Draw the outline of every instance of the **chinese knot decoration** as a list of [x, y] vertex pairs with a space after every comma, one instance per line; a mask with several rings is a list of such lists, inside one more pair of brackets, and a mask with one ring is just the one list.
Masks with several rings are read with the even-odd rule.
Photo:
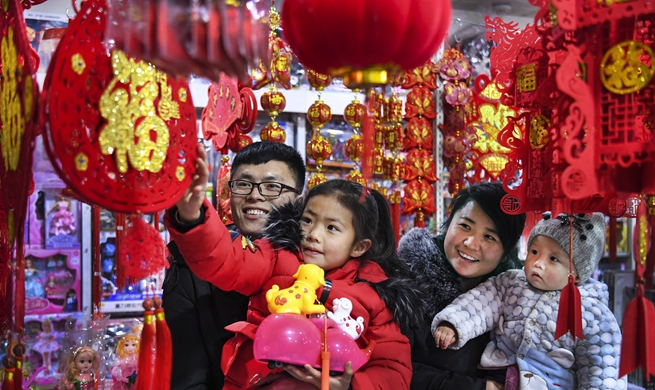
[[[554, 213], [599, 211], [612, 217], [637, 217], [635, 252], [637, 297], [628, 305], [623, 322], [624, 327], [619, 377], [641, 367], [646, 377], [655, 374], [655, 340], [649, 331], [655, 322], [655, 307], [644, 296], [644, 289], [653, 285], [652, 274], [655, 267], [654, 230], [648, 227], [655, 186], [655, 144], [652, 139], [655, 120], [653, 106], [655, 63], [655, 3], [640, 1], [553, 0], [540, 2], [536, 20], [539, 25], [503, 38], [496, 47], [504, 48], [494, 61], [504, 65], [499, 90], [525, 112], [514, 118], [498, 136], [502, 144], [511, 149], [510, 161], [501, 175], [508, 191], [501, 206], [509, 213], [550, 210]], [[494, 22], [493, 34], [507, 33], [507, 29]], [[515, 66], [506, 66], [511, 60]]]
[[[12, 302], [17, 302], [14, 306], [15, 330], [22, 332], [24, 316], [24, 224], [29, 194], [33, 189], [32, 168], [32, 153], [37, 132], [36, 120], [37, 114], [38, 87], [35, 75], [39, 62], [38, 57], [29, 44], [21, 2], [17, 0], [5, 0], [0, 3], [0, 198], [0, 241], [0, 321], [0, 331], [8, 330], [12, 322]], [[15, 277], [16, 295], [12, 300], [11, 261], [12, 246], [16, 249]]]
[[252, 143], [252, 139], [246, 134], [251, 131], [255, 124], [257, 116], [257, 104], [255, 96], [251, 89], [225, 74], [221, 73], [220, 82], [214, 82], [209, 86], [207, 106], [202, 110], [201, 125], [204, 138], [212, 141], [215, 150], [222, 154], [227, 154], [229, 150], [237, 152], [246, 146]]
[[332, 78], [327, 75], [317, 73], [310, 69], [307, 73], [309, 84], [319, 92], [317, 100], [312, 104], [308, 110], [307, 115], [308, 122], [313, 126], [313, 133], [312, 140], [306, 145], [306, 152], [307, 156], [315, 161], [317, 172], [312, 175], [308, 181], [308, 188], [310, 189], [317, 185], [326, 181], [327, 179], [321, 171], [323, 162], [331, 156], [332, 152], [332, 144], [323, 137], [321, 130], [326, 124], [330, 122], [332, 115], [331, 108], [320, 99], [320, 92], [327, 86], [331, 84]]
[[139, 280], [158, 271], [168, 263], [165, 258], [165, 245], [155, 228], [144, 222], [139, 214], [156, 212], [171, 207], [184, 193], [189, 186], [194, 174], [197, 155], [197, 133], [195, 109], [186, 82], [176, 80], [149, 64], [132, 58], [118, 50], [109, 51], [103, 39], [106, 25], [106, 2], [102, 0], [88, 0], [83, 2], [80, 10], [70, 23], [55, 52], [45, 80], [42, 111], [45, 129], [44, 142], [47, 153], [56, 171], [67, 186], [86, 202], [117, 212], [117, 220], [127, 221], [123, 213], [132, 213], [117, 260], [123, 276], [118, 282], [122, 284], [127, 280]]
[[292, 60], [292, 55], [286, 44], [276, 33], [280, 26], [280, 14], [275, 10], [274, 1], [269, 12], [269, 25], [270, 29], [269, 40], [270, 64], [267, 69], [262, 60], [258, 69], [254, 73], [254, 85], [253, 89], [259, 89], [268, 84], [268, 91], [262, 94], [260, 102], [262, 108], [271, 117], [271, 121], [261, 130], [260, 135], [261, 140], [266, 140], [283, 143], [287, 140], [285, 131], [276, 120], [279, 113], [283, 111], [286, 105], [286, 98], [283, 93], [278, 90], [277, 86], [278, 84], [285, 89], [290, 89], [290, 67]]
[[433, 149], [433, 121], [436, 116], [433, 90], [436, 89], [436, 75], [433, 71], [434, 65], [430, 60], [422, 66], [408, 72], [405, 76], [402, 86], [406, 89], [410, 89], [405, 106], [406, 134], [403, 140], [405, 149], [407, 153], [403, 179], [405, 182], [402, 213], [406, 215], [415, 214], [415, 227], [425, 227], [425, 217], [433, 214], [436, 210], [433, 183], [437, 182], [436, 167], [432, 153]]

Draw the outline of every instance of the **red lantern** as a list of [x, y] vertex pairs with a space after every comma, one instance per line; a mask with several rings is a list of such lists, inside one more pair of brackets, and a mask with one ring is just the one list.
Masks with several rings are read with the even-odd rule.
[[262, 109], [265, 111], [273, 118], [277, 117], [281, 111], [283, 111], [286, 106], [286, 99], [284, 95], [276, 89], [272, 89], [262, 94], [260, 101]]
[[346, 154], [352, 161], [356, 163], [360, 161], [363, 155], [363, 142], [360, 136], [355, 134], [351, 138], [346, 141], [344, 149]]
[[332, 77], [326, 74], [322, 74], [315, 71], [310, 68], [307, 73], [307, 78], [310, 85], [318, 91], [322, 91], [326, 87], [330, 85], [332, 81]]
[[351, 103], [347, 105], [344, 111], [344, 120], [351, 126], [356, 130], [360, 128], [364, 120], [366, 113], [366, 107], [358, 99], [354, 99]]
[[332, 115], [330, 107], [322, 101], [318, 100], [313, 104], [310, 107], [307, 114], [307, 118], [310, 123], [317, 129], [321, 128], [331, 120]]
[[344, 82], [348, 85], [387, 84], [395, 71], [415, 68], [425, 63], [438, 49], [450, 25], [451, 5], [449, 0], [285, 0], [282, 11], [282, 23], [287, 41], [301, 63], [319, 72], [344, 76]]
[[315, 161], [317, 165], [321, 165], [325, 159], [329, 158], [332, 152], [332, 144], [328, 141], [321, 135], [318, 135], [307, 144], [306, 150], [307, 156], [311, 158]]
[[284, 143], [286, 139], [286, 135], [285, 131], [276, 121], [272, 121], [267, 124], [260, 132], [260, 137], [262, 141], [268, 141], [280, 143]]

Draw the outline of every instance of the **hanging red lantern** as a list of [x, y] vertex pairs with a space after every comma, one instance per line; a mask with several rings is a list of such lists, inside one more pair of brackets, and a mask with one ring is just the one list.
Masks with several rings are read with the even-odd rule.
[[356, 130], [360, 128], [363, 122], [364, 118], [366, 114], [366, 107], [359, 100], [355, 98], [352, 102], [347, 105], [344, 111], [344, 120], [351, 126]]
[[332, 77], [326, 74], [319, 73], [311, 69], [307, 70], [307, 78], [310, 85], [318, 91], [322, 91], [326, 87], [330, 85], [332, 81]]
[[344, 82], [348, 85], [387, 84], [398, 70], [415, 68], [425, 63], [439, 48], [450, 24], [451, 12], [451, 2], [445, 0], [286, 0], [282, 10], [282, 23], [287, 41], [301, 63], [319, 72], [344, 76]]
[[276, 89], [272, 89], [262, 94], [260, 101], [262, 109], [265, 111], [273, 118], [277, 117], [281, 111], [283, 111], [286, 106], [286, 98], [281, 92]]
[[330, 121], [332, 117], [331, 108], [321, 100], [317, 100], [314, 104], [311, 105], [307, 113], [307, 118], [310, 123], [317, 129], [321, 128]]
[[321, 165], [325, 159], [329, 158], [332, 152], [332, 144], [328, 141], [321, 135], [318, 135], [308, 143], [306, 149], [307, 156], [311, 158], [315, 161], [317, 165]]
[[351, 138], [346, 141], [344, 149], [345, 153], [352, 161], [356, 163], [360, 161], [363, 155], [363, 149], [364, 145], [360, 135], [355, 134]]
[[284, 143], [286, 139], [286, 134], [284, 129], [276, 121], [272, 121], [267, 124], [260, 132], [260, 137], [262, 141], [268, 141], [280, 143]]

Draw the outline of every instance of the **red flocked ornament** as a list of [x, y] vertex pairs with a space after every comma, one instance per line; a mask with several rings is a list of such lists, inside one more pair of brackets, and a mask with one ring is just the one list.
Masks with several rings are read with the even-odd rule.
[[44, 85], [42, 118], [45, 123], [44, 142], [49, 158], [63, 181], [89, 203], [114, 211], [129, 213], [137, 212], [146, 213], [162, 210], [172, 206], [184, 194], [192, 179], [195, 169], [197, 134], [195, 111], [187, 83], [168, 76], [145, 62], [135, 60], [118, 51], [110, 52], [103, 40], [106, 23], [106, 0], [89, 0], [83, 2], [77, 16], [70, 23], [53, 56]]
[[134, 283], [160, 271], [165, 267], [168, 268], [169, 264], [165, 257], [166, 244], [156, 229], [147, 223], [138, 214], [132, 214], [129, 219], [126, 231], [125, 236], [130, 238], [124, 240], [119, 260], [119, 267], [123, 268], [127, 279], [126, 281], [116, 280], [120, 286], [125, 286], [125, 283]]

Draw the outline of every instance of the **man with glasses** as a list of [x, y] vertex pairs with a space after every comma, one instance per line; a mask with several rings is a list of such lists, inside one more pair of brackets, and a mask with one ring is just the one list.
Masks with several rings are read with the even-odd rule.
[[[234, 335], [223, 328], [237, 321], [245, 321], [249, 298], [234, 292], [225, 292], [206, 282], [199, 279], [190, 271], [174, 242], [170, 242], [169, 249], [174, 258], [164, 285], [164, 308], [173, 339], [173, 366], [171, 389], [222, 389], [224, 377], [219, 366], [223, 344]], [[305, 177], [305, 167], [303, 159], [295, 149], [287, 145], [263, 141], [248, 146], [234, 156], [229, 184], [231, 192], [230, 202], [234, 226], [227, 226], [232, 230], [245, 236], [254, 240], [267, 223], [267, 215], [274, 207], [293, 200], [302, 193]], [[199, 145], [196, 174], [186, 193], [166, 215], [167, 228], [186, 234], [203, 236], [205, 214], [215, 211], [204, 195], [209, 175], [205, 150]], [[194, 248], [181, 248], [186, 252], [192, 252]]]

